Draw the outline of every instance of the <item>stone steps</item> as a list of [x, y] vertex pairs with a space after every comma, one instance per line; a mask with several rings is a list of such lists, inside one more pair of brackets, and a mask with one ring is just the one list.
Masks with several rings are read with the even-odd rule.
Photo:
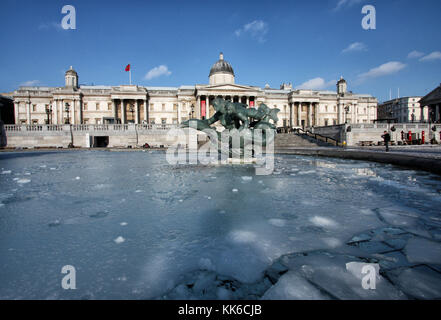
[[274, 147], [280, 149], [293, 148], [300, 147], [304, 148], [305, 147], [319, 147], [325, 145], [320, 141], [316, 141], [313, 139], [304, 135], [297, 134], [293, 133], [281, 133], [276, 135]]

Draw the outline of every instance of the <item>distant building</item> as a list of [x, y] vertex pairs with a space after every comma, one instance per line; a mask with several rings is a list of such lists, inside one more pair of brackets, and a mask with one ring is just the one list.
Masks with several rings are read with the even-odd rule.
[[421, 99], [420, 104], [426, 109], [427, 109], [428, 116], [430, 117], [430, 122], [441, 123], [441, 83], [440, 86], [439, 86], [432, 91]]
[[106, 86], [91, 86], [79, 85], [77, 72], [71, 68], [65, 73], [65, 87], [21, 87], [13, 93], [16, 124], [62, 124], [66, 123], [80, 124], [130, 123], [178, 124], [190, 118], [204, 119], [214, 115], [213, 100], [218, 97], [256, 107], [262, 103], [271, 108], [280, 108], [278, 127], [301, 127], [324, 126], [348, 123], [371, 123], [376, 118], [378, 101], [374, 96], [363, 94], [355, 94], [347, 90], [347, 82], [342, 78], [337, 82], [337, 91], [293, 89], [292, 84], [282, 84], [279, 89], [273, 89], [268, 86], [263, 87], [235, 84], [235, 74], [231, 65], [226, 60], [221, 52], [219, 59], [212, 67], [209, 73], [208, 84], [200, 84], [176, 87], [155, 87], [132, 85]]
[[378, 106], [377, 110], [378, 114], [377, 115], [378, 121], [390, 121], [402, 123], [415, 122], [422, 122], [427, 121], [428, 117], [428, 113], [427, 108], [425, 109], [420, 107], [421, 96], [412, 96], [410, 97], [404, 97], [391, 100], [384, 102]]

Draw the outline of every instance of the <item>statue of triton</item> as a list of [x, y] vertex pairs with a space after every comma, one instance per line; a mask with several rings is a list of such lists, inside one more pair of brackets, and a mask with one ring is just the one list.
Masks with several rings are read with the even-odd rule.
[[[278, 118], [277, 114], [281, 111], [277, 108], [271, 109], [263, 103], [257, 108], [248, 108], [247, 104], [236, 103], [219, 98], [215, 98], [213, 102], [215, 113], [211, 118], [203, 120], [191, 119], [186, 121], [181, 124], [181, 128], [193, 128], [197, 130], [202, 131], [209, 129], [214, 131], [217, 135], [218, 151], [223, 152], [228, 151], [230, 158], [234, 155], [242, 156], [244, 148], [252, 144], [259, 144], [262, 148], [274, 140], [276, 129], [275, 124], [271, 123], [270, 120], [277, 124]], [[219, 121], [230, 134], [228, 150], [225, 150], [219, 142], [221, 141], [221, 132], [216, 131], [211, 125]], [[233, 150], [233, 139], [235, 135], [240, 135], [240, 145], [238, 150]], [[272, 134], [267, 134], [269, 129]], [[211, 141], [213, 137], [209, 135]]]

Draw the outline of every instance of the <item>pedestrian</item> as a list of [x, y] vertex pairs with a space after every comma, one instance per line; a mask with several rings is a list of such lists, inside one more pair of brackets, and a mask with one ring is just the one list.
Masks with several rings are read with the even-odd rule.
[[390, 134], [386, 131], [383, 132], [385, 133], [381, 136], [384, 140], [385, 145], [386, 149], [386, 152], [389, 152], [389, 143], [391, 139], [391, 138]]

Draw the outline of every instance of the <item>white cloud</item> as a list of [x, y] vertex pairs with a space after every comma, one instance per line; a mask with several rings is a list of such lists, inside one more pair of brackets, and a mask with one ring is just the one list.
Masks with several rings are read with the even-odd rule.
[[420, 61], [426, 61], [441, 60], [441, 52], [439, 51], [435, 51], [421, 58]]
[[267, 33], [269, 28], [267, 23], [261, 20], [255, 20], [245, 25], [241, 28], [236, 30], [235, 33], [236, 36], [239, 37], [244, 34], [248, 34], [255, 38], [260, 42], [262, 43], [266, 41], [265, 36]]
[[424, 55], [424, 53], [414, 50], [415, 51], [413, 51], [408, 54], [408, 58], [412, 59], [414, 58], [418, 58]]
[[336, 84], [337, 80], [333, 80], [326, 82], [323, 78], [319, 77], [308, 80], [295, 88], [300, 89], [320, 90], [325, 89]]
[[147, 72], [147, 73], [144, 78], [145, 80], [149, 80], [165, 75], [165, 76], [169, 76], [172, 72], [167, 69], [169, 68], [165, 65], [162, 65], [155, 67]]
[[58, 31], [64, 30], [61, 25], [61, 23], [54, 22], [51, 22], [47, 23], [42, 23], [38, 26], [38, 30], [45, 30], [52, 29], [52, 28]]
[[39, 84], [41, 82], [38, 80], [29, 80], [31, 81], [27, 81], [20, 84], [20, 86], [35, 86]]
[[390, 75], [396, 73], [400, 71], [406, 67], [406, 64], [404, 64], [400, 62], [395, 61], [391, 61], [374, 68], [365, 73], [363, 73], [358, 76], [358, 80], [360, 81], [372, 78], [375, 78]]
[[344, 53], [356, 51], [363, 51], [367, 50], [367, 46], [364, 43], [360, 42], [355, 42], [351, 44], [346, 48], [342, 50], [342, 53]]
[[345, 7], [351, 7], [364, 1], [365, 0], [339, 0], [337, 3], [336, 8], [335, 6], [334, 10], [337, 11]]

